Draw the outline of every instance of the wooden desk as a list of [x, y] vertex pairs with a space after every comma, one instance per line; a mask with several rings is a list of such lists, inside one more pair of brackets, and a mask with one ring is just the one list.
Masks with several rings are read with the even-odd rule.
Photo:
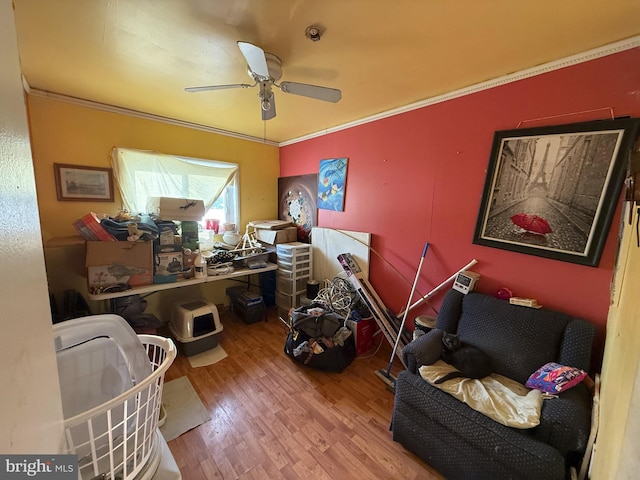
[[186, 286], [196, 285], [223, 280], [236, 278], [270, 271], [277, 270], [277, 265], [273, 263], [267, 262], [267, 266], [263, 268], [251, 269], [248, 268], [236, 269], [231, 273], [221, 275], [209, 276], [202, 278], [194, 278], [170, 283], [146, 285], [132, 288], [128, 290], [119, 292], [113, 292], [97, 294], [88, 294], [90, 300], [98, 301], [101, 300], [108, 300], [116, 298], [149, 293], [165, 290], [178, 288]]

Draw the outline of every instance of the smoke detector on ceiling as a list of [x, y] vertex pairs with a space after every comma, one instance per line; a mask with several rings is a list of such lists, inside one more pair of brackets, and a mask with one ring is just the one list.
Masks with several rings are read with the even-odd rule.
[[316, 42], [320, 40], [325, 31], [325, 28], [320, 25], [312, 25], [308, 27], [307, 27], [305, 31], [305, 34], [306, 38], [310, 39], [311, 41]]

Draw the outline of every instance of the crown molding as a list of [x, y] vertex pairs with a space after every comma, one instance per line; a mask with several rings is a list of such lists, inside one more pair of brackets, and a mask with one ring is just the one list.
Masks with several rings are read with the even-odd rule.
[[278, 142], [268, 140], [252, 136], [216, 128], [163, 116], [147, 113], [92, 101], [70, 96], [42, 90], [31, 88], [23, 75], [23, 86], [25, 91], [28, 95], [50, 99], [107, 112], [121, 114], [143, 119], [155, 121], [183, 127], [207, 132], [274, 146], [279, 146]]
[[293, 139], [279, 143], [280, 147], [297, 143], [372, 122], [457, 98], [493, 88], [574, 65], [586, 62], [634, 48], [640, 47], [640, 36], [635, 36], [630, 38], [558, 60], [546, 63], [535, 67], [510, 74], [430, 98], [368, 117]]

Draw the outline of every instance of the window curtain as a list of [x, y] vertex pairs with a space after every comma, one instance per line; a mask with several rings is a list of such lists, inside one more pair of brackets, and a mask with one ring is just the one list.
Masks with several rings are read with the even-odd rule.
[[223, 191], [226, 186], [233, 181], [238, 172], [238, 168], [236, 164], [201, 159], [182, 157], [154, 152], [117, 147], [111, 152], [113, 170], [125, 207], [131, 213], [146, 213], [146, 205], [148, 197], [167, 197], [203, 200], [206, 212]]

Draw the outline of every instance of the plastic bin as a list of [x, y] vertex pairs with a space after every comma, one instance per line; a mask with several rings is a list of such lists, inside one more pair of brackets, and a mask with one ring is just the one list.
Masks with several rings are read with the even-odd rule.
[[286, 310], [291, 308], [295, 308], [301, 305], [301, 299], [303, 295], [299, 294], [288, 295], [276, 290], [276, 305], [280, 308]]
[[53, 328], [62, 399], [66, 445], [65, 452], [78, 455], [79, 479], [107, 478], [128, 480], [138, 479], [153, 466], [158, 467], [160, 451], [157, 432], [164, 375], [176, 356], [176, 348], [170, 339], [152, 335], [137, 335], [124, 319], [116, 315], [106, 314], [78, 318], [55, 324]]
[[252, 292], [243, 287], [229, 287], [226, 291], [230, 299], [231, 306], [231, 310], [247, 324], [256, 323], [266, 318], [266, 307], [263, 299], [261, 295]]
[[310, 249], [306, 250], [297, 249], [292, 249], [290, 250], [282, 250], [277, 252], [277, 258], [285, 262], [311, 261], [311, 253]]
[[311, 278], [311, 271], [309, 268], [301, 269], [289, 269], [279, 266], [277, 272], [277, 276], [289, 280], [304, 278], [307, 279]]
[[276, 245], [277, 261], [279, 269], [285, 269], [295, 271], [302, 269], [305, 269], [309, 271], [309, 276], [312, 277], [313, 259], [313, 254], [311, 245], [299, 242], [288, 243]]
[[276, 253], [279, 255], [283, 254], [286, 255], [309, 254], [312, 252], [312, 245], [300, 242], [289, 242], [289, 243], [276, 244]]
[[309, 272], [311, 268], [311, 263], [309, 260], [297, 262], [290, 262], [284, 261], [279, 258], [277, 264], [280, 269], [284, 269], [290, 271], [307, 270], [305, 271]]
[[282, 293], [289, 295], [306, 292], [306, 285], [309, 280], [308, 274], [303, 276], [298, 277], [294, 277], [291, 275], [284, 274], [278, 271], [277, 275], [276, 286], [276, 290]]
[[180, 353], [186, 356], [194, 355], [216, 347], [219, 342], [219, 336], [223, 329], [217, 308], [214, 304], [203, 299], [181, 300], [174, 305], [173, 312], [169, 325], [169, 329]]

